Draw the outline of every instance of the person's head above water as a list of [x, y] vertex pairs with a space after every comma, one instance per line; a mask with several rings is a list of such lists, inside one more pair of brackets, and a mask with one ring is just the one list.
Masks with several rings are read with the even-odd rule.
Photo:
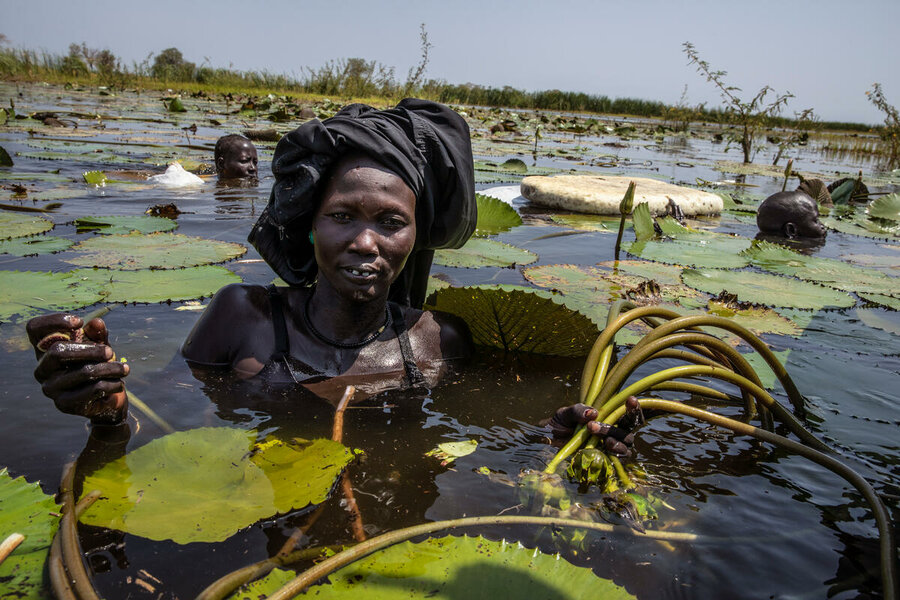
[[328, 285], [339, 295], [361, 302], [387, 297], [390, 287], [403, 269], [416, 241], [416, 198], [414, 192], [399, 176], [363, 154], [348, 154], [336, 162], [325, 184], [318, 207], [313, 218], [310, 238], [318, 271], [317, 286]]
[[233, 179], [244, 179], [257, 177], [257, 166], [258, 160], [256, 148], [248, 138], [237, 134], [229, 134], [219, 138], [216, 143], [214, 153], [215, 167], [218, 178], [222, 180]]
[[757, 226], [762, 233], [790, 238], [822, 238], [826, 236], [826, 229], [818, 219], [818, 207], [815, 201], [805, 193], [800, 191], [779, 192], [768, 197], [761, 204], [757, 213]]
[[404, 266], [391, 287], [390, 298], [402, 304], [418, 307], [423, 303], [434, 248], [460, 248], [472, 233], [477, 217], [474, 189], [474, 170], [468, 126], [456, 112], [440, 103], [407, 98], [392, 109], [380, 111], [360, 104], [348, 105], [332, 118], [305, 123], [279, 140], [272, 162], [272, 171], [276, 178], [268, 205], [249, 235], [249, 240], [278, 275], [291, 286], [307, 286], [315, 283], [318, 270], [316, 250], [309, 237], [331, 173], [340, 173], [338, 161], [349, 155], [366, 155], [370, 162], [367, 167], [396, 177], [411, 191], [414, 198], [415, 232], [413, 248]]

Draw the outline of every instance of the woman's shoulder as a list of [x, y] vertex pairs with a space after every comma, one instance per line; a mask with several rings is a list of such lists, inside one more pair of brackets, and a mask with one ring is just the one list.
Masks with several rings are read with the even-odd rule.
[[443, 360], [469, 357], [473, 351], [472, 339], [467, 324], [457, 316], [445, 312], [428, 310], [420, 310], [408, 307], [403, 307], [404, 313], [411, 337], [426, 350], [427, 354], [439, 355]]

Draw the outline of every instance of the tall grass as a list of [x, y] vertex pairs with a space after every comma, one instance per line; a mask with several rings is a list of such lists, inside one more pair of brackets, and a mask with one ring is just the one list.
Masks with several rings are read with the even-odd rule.
[[[154, 77], [149, 58], [128, 66], [117, 60], [114, 67], [102, 70], [90, 67], [70, 56], [30, 50], [0, 47], [0, 78], [15, 81], [40, 81], [120, 88], [164, 89], [172, 87], [184, 90], [252, 94], [276, 94], [329, 96], [341, 99], [370, 99], [385, 104], [397, 101], [407, 94], [452, 104], [634, 116], [672, 120], [675, 114], [683, 120], [678, 107], [655, 101], [633, 98], [613, 98], [603, 95], [555, 90], [527, 91], [507, 86], [495, 87], [472, 84], [451, 84], [439, 79], [398, 81], [393, 67], [358, 58], [333, 60], [315, 69], [305, 67], [298, 77], [264, 71], [238, 71], [201, 65], [187, 69], [170, 70], [164, 77]], [[729, 123], [729, 116], [722, 109], [700, 106], [690, 109], [689, 119], [696, 122]], [[879, 128], [859, 123], [820, 122], [821, 129], [868, 132], [877, 132]], [[771, 120], [774, 127], [789, 127], [795, 123], [793, 118], [777, 117]]]

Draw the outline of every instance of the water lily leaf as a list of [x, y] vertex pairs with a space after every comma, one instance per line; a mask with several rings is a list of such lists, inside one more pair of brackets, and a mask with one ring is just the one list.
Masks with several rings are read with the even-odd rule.
[[0, 240], [0, 254], [9, 254], [22, 257], [43, 254], [53, 253], [67, 250], [75, 242], [65, 238], [49, 236], [43, 236], [32, 238], [21, 238], [9, 240]]
[[170, 233], [155, 233], [147, 235], [136, 233], [122, 235], [97, 236], [83, 241], [72, 248], [83, 255], [65, 260], [79, 266], [135, 270], [153, 268], [176, 268], [223, 262], [240, 256], [246, 252], [246, 247], [240, 244], [205, 239]]
[[484, 236], [502, 233], [522, 224], [522, 220], [514, 208], [501, 200], [481, 194], [476, 194], [477, 209], [478, 213], [475, 234]]
[[839, 260], [803, 255], [777, 244], [757, 241], [753, 246], [742, 253], [751, 260], [752, 264], [770, 272], [796, 277], [846, 291], [883, 294], [895, 296], [900, 295], [900, 279], [890, 276], [878, 271], [850, 264]]
[[515, 265], [525, 265], [535, 262], [538, 258], [537, 254], [505, 243], [483, 238], [471, 238], [461, 249], [450, 249], [436, 250], [433, 262], [442, 266], [471, 268], [484, 267], [511, 267]]
[[653, 225], [653, 219], [650, 213], [648, 202], [641, 202], [633, 209], [632, 219], [634, 224], [635, 236], [635, 240], [639, 242], [649, 240], [655, 237], [655, 231]]
[[231, 283], [241, 283], [240, 277], [224, 267], [206, 265], [182, 269], [140, 270], [135, 271], [96, 269], [82, 269], [71, 272], [85, 281], [91, 281], [100, 286], [106, 302], [137, 302], [152, 303], [174, 301], [183, 301], [210, 297], [222, 287]]
[[91, 230], [97, 230], [102, 233], [109, 234], [127, 234], [135, 231], [146, 234], [169, 231], [177, 228], [177, 223], [171, 219], [145, 215], [130, 216], [100, 216], [82, 217], [75, 220], [75, 224], [79, 233]]
[[45, 232], [51, 230], [54, 226], [53, 222], [38, 216], [6, 211], [0, 211], [0, 239], [6, 239], [30, 236]]
[[7, 109], [0, 109], [0, 125], [5, 125], [9, 117], [9, 115], [6, 110]]
[[166, 107], [169, 112], [187, 112], [187, 110], [184, 106], [180, 98], [176, 97], [170, 100]]
[[621, 271], [627, 274], [632, 275], [646, 279], [653, 279], [662, 286], [682, 286], [681, 277], [682, 267], [655, 262], [631, 260], [621, 260], [619, 261], [606, 261], [598, 263], [597, 266], [610, 271]]
[[894, 193], [876, 199], [868, 206], [867, 211], [870, 217], [885, 219], [893, 221], [900, 221], [900, 194]]
[[849, 179], [830, 192], [834, 204], [836, 205], [849, 203], [852, 193], [856, 185], [856, 181]]
[[758, 306], [735, 306], [713, 299], [708, 302], [708, 313], [732, 319], [736, 323], [748, 329], [756, 335], [771, 334], [794, 336], [798, 336], [802, 333], [802, 329], [789, 319], [769, 308]]
[[665, 235], [675, 239], [636, 241], [630, 244], [623, 244], [623, 248], [630, 253], [645, 259], [665, 263], [696, 267], [731, 268], [738, 268], [748, 265], [748, 260], [738, 254], [749, 246], [752, 240], [744, 238], [717, 233], [688, 229], [671, 218], [664, 218], [657, 221]]
[[472, 286], [439, 290], [428, 299], [427, 308], [444, 311], [459, 316], [468, 324], [475, 343], [498, 348], [511, 352], [524, 352], [563, 356], [582, 356], [588, 352], [600, 329], [586, 316], [566, 306], [561, 298], [545, 291], [513, 286]]
[[44, 494], [37, 483], [29, 483], [22, 477], [12, 479], [4, 467], [0, 472], [0, 542], [13, 533], [22, 534], [25, 539], [0, 566], [0, 585], [4, 598], [30, 599], [39, 600], [49, 597], [44, 581], [44, 567], [52, 540], [58, 527], [60, 508], [50, 496]]
[[274, 568], [266, 577], [253, 581], [242, 586], [237, 590], [226, 598], [226, 600], [259, 600], [270, 596], [297, 576], [296, 572], [282, 569]]
[[[405, 542], [392, 546], [353, 563], [328, 576], [328, 583], [309, 588], [305, 595], [337, 600], [366, 597], [388, 600], [416, 598], [464, 598], [492, 600], [498, 598], [533, 598], [617, 600], [634, 599], [625, 589], [595, 575], [590, 568], [576, 566], [556, 555], [548, 555], [505, 540], [493, 541], [480, 537], [448, 537], [430, 538], [418, 543]], [[272, 593], [267, 589], [262, 593]]]
[[862, 298], [868, 301], [885, 306], [894, 310], [900, 311], [900, 298], [896, 298], [880, 294], [859, 293], [858, 295]]
[[5, 149], [0, 145], [0, 167], [11, 167], [14, 165], [13, 161], [11, 157]]
[[826, 227], [843, 233], [872, 238], [887, 238], [900, 237], [900, 223], [889, 221], [877, 221], [868, 218], [862, 210], [856, 209], [852, 215], [840, 217], [829, 216], [819, 219]]
[[435, 448], [425, 453], [425, 456], [432, 456], [442, 461], [441, 464], [443, 466], [453, 462], [456, 459], [473, 453], [477, 448], [478, 443], [475, 439], [456, 442], [447, 442], [440, 444]]
[[[603, 233], [614, 233], [618, 231], [619, 217], [615, 217], [599, 215], [579, 214], [555, 214], [549, 217], [554, 222], [564, 226], [579, 230], [600, 232]], [[626, 220], [626, 230], [632, 227], [631, 223]]]
[[[772, 390], [780, 387], [777, 377], [763, 357], [756, 352], [752, 352], [743, 355], [757, 374], [764, 388], [768, 390]], [[787, 359], [791, 352], [791, 349], [780, 351], [773, 351], [773, 353], [779, 360], [782, 364], [786, 364]]]
[[98, 171], [87, 171], [83, 173], [83, 179], [86, 184], [100, 187], [105, 186], [108, 180], [106, 174], [102, 171]]
[[900, 337], [900, 319], [897, 318], [897, 313], [871, 309], [862, 309], [856, 309], [856, 314], [859, 319], [868, 326], [874, 328], [889, 332]]
[[6, 321], [15, 316], [22, 320], [38, 315], [46, 311], [67, 311], [93, 304], [103, 299], [102, 289], [96, 283], [85, 280], [70, 272], [58, 272], [0, 271], [0, 320]]
[[0, 174], [0, 180], [7, 181], [39, 181], [59, 183], [70, 181], [64, 176], [60, 175], [58, 170], [52, 172], [42, 173], [26, 172], [4, 173]]
[[736, 271], [717, 269], [686, 269], [682, 274], [682, 279], [685, 284], [696, 289], [715, 295], [725, 291], [736, 295], [739, 301], [778, 307], [788, 307], [818, 310], [827, 307], [848, 307], [855, 304], [854, 299], [847, 294], [812, 283], [773, 275], [748, 271]]
[[222, 427], [207, 427], [171, 434], [155, 440], [106, 465], [85, 479], [84, 490], [100, 490], [103, 496], [82, 515], [82, 522], [117, 529], [155, 540], [171, 539], [179, 544], [222, 541], [240, 529], [264, 518], [324, 501], [344, 467], [353, 459], [353, 453], [339, 443], [323, 439], [306, 442], [285, 442], [276, 440], [253, 444], [256, 433]]

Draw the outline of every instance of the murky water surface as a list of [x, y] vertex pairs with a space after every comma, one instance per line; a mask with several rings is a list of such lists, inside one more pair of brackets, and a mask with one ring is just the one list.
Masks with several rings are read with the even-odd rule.
[[[637, 456], [674, 512], [664, 510], [655, 528], [699, 533], [702, 543], [670, 544], [589, 534], [589, 549], [572, 557], [548, 532], [510, 528], [480, 531], [563, 554], [643, 598], [865, 598], [879, 591], [877, 533], [865, 502], [846, 482], [803, 459], [682, 417], [659, 417], [643, 428], [636, 443]], [[431, 520], [522, 511], [514, 488], [490, 481], [476, 470], [484, 466], [514, 478], [524, 469], [541, 467], [552, 454], [533, 425], [557, 407], [576, 400], [581, 361], [505, 356], [484, 351], [455, 380], [423, 397], [389, 394], [347, 411], [344, 443], [365, 450], [366, 458], [349, 470], [368, 535]], [[200, 188], [174, 190], [130, 183], [91, 188], [80, 177], [85, 170], [161, 171], [174, 158], [212, 163], [212, 144], [220, 134], [273, 125], [260, 115], [234, 114], [241, 103], [186, 98], [187, 114], [169, 114], [155, 94], [102, 96], [94, 92], [0, 84], [0, 99], [14, 98], [18, 112], [53, 111], [78, 128], [52, 128], [32, 120], [15, 120], [0, 128], [0, 143], [15, 159], [15, 167], [0, 170], [2, 203], [19, 207], [62, 206], [44, 215], [57, 225], [51, 234], [80, 241], [95, 234], [77, 233], [71, 221], [87, 215], [140, 215], [152, 205], [174, 202], [180, 210], [177, 233], [242, 243], [265, 202], [272, 183], [269, 160], [275, 144], [259, 143], [261, 183], [257, 188], [220, 188], [211, 180]], [[808, 426], [838, 450], [840, 458], [872, 482], [897, 520], [900, 481], [897, 391], [900, 380], [900, 313], [859, 303], [853, 308], [807, 314], [809, 323], [800, 339], [767, 336], [774, 350], [792, 349], [786, 366], [809, 402]], [[302, 438], [329, 435], [332, 408], [290, 390], [261, 399], [249, 386], [214, 386], [196, 381], [178, 356], [179, 345], [200, 313], [174, 310], [182, 303], [119, 306], [106, 317], [115, 349], [133, 365], [128, 387], [177, 429], [228, 424]], [[98, 587], [105, 597], [190, 597], [223, 573], [274, 554], [306, 516], [301, 512], [260, 522], [217, 544], [154, 542], [132, 535], [81, 525], [82, 541]], [[626, 141], [611, 135], [543, 134], [536, 161], [531, 157], [532, 139], [514, 135], [490, 137], [484, 125], [474, 120], [476, 159], [497, 162], [518, 155], [533, 169], [567, 169], [665, 178], [676, 183], [733, 180], [734, 174], [717, 170], [716, 161], [740, 159], [706, 136], [644, 136]], [[35, 358], [24, 342], [20, 320], [0, 326], [0, 464], [54, 492], [63, 464], [82, 453], [88, 434], [82, 419], [58, 413], [31, 377]], [[498, 239], [537, 252], [540, 264], [569, 263], [587, 265], [611, 259], [615, 235], [595, 232], [563, 237], [543, 237], [563, 229], [539, 218], [546, 211], [516, 204], [531, 219]], [[885, 273], [898, 275], [898, 243], [830, 232], [818, 256], [879, 255]], [[827, 180], [862, 169], [869, 177], [876, 163], [819, 153], [814, 145], [790, 152], [800, 170], [818, 172]], [[337, 492], [302, 544], [313, 546], [351, 540], [349, 517]], [[457, 269], [434, 267], [453, 283], [527, 283], [518, 269]], [[0, 270], [69, 270], [66, 252], [34, 257], [0, 256]], [[447, 468], [423, 454], [441, 442], [477, 439], [478, 450]], [[274, 277], [252, 248], [243, 258], [225, 265], [248, 283], [268, 284]], [[749, 237], [756, 233], [753, 221], [726, 215], [702, 224]], [[764, 196], [781, 188], [774, 176], [748, 175], [749, 188], [722, 187]], [[163, 434], [153, 423], [144, 418], [128, 444], [132, 450]], [[481, 174], [479, 188], [490, 187], [517, 177]], [[884, 176], [869, 187], [874, 190], [897, 190]], [[153, 595], [133, 582], [153, 576]], [[25, 199], [11, 189], [14, 183], [28, 187]], [[586, 505], [598, 499], [591, 492], [581, 498]]]

